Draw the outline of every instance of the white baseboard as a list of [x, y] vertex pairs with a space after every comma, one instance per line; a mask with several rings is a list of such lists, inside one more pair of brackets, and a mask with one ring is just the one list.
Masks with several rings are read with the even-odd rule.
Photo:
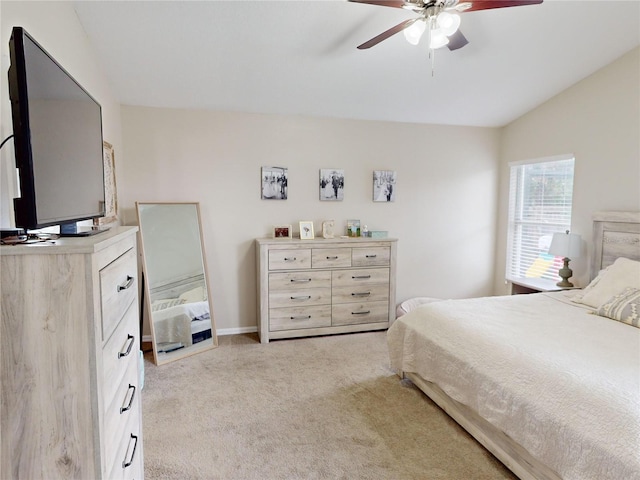
[[[230, 328], [222, 329], [218, 329], [216, 333], [219, 336], [234, 335], [238, 334], [253, 333], [258, 331], [257, 326], [251, 327]], [[151, 342], [152, 340], [151, 335], [142, 335], [142, 342]]]
[[230, 328], [224, 329], [217, 329], [217, 336], [233, 335], [238, 334], [253, 333], [258, 331], [257, 326], [253, 326], [251, 327]]

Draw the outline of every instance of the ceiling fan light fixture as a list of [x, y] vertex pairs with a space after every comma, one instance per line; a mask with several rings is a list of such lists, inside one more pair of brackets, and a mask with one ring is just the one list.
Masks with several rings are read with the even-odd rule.
[[453, 35], [458, 29], [460, 25], [461, 21], [460, 16], [454, 13], [453, 14], [446, 11], [443, 11], [438, 14], [436, 22], [439, 28], [440, 28], [444, 35], [449, 36]]
[[410, 44], [414, 45], [418, 45], [422, 35], [426, 29], [425, 20], [420, 19], [415, 21], [411, 26], [403, 30], [404, 35], [406, 39]]
[[430, 32], [430, 42], [429, 49], [437, 49], [447, 45], [449, 41], [448, 37], [444, 34], [442, 30], [438, 28], [433, 28]]

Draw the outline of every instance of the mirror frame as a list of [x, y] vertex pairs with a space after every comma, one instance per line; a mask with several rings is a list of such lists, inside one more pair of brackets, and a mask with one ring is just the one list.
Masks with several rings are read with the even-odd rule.
[[[211, 289], [206, 258], [204, 237], [203, 232], [199, 202], [140, 202], [136, 201], [136, 210], [139, 229], [140, 249], [142, 256], [142, 269], [144, 277], [144, 305], [147, 313], [152, 340], [153, 354], [154, 364], [161, 365], [168, 363], [218, 347], [218, 341], [212, 305]], [[162, 358], [158, 355], [155, 330], [151, 307], [151, 291], [148, 279], [147, 257], [144, 248], [144, 235], [142, 225], [140, 219], [140, 207], [145, 205], [149, 206], [154, 205], [192, 205], [195, 207], [200, 237], [199, 239], [201, 248], [203, 270], [206, 287], [208, 304], [211, 321], [211, 343], [208, 342], [204, 345], [194, 344], [187, 348], [178, 349], [173, 352], [163, 353]]]

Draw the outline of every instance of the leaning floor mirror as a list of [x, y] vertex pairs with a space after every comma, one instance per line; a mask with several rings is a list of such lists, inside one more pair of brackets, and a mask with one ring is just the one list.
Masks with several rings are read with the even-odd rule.
[[155, 364], [160, 365], [216, 347], [217, 341], [205, 255], [199, 203], [150, 203], [136, 202], [143, 259], [145, 308], [148, 314]]

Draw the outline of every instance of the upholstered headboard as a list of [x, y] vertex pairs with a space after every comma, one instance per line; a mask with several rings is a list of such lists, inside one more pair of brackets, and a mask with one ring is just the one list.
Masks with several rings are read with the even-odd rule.
[[150, 300], [152, 304], [155, 300], [162, 299], [177, 298], [183, 293], [197, 287], [206, 287], [203, 273], [179, 279], [178, 279], [163, 285], [157, 286], [151, 289], [150, 294]]
[[593, 240], [594, 250], [591, 260], [591, 266], [590, 271], [591, 279], [595, 278], [600, 270], [610, 265], [619, 257], [624, 257], [640, 261], [640, 212], [608, 212], [598, 212], [593, 215]]

